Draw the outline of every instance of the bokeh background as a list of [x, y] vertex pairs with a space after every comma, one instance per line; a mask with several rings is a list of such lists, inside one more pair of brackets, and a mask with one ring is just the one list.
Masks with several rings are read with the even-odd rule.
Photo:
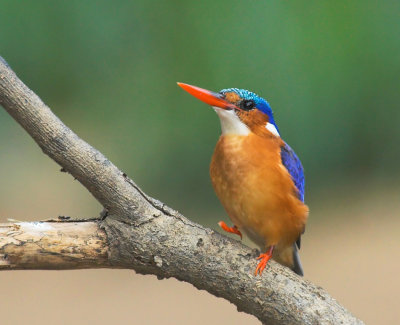
[[[176, 80], [215, 90], [230, 87], [246, 88], [260, 94], [270, 102], [282, 135], [301, 157], [306, 173], [306, 199], [311, 212], [301, 251], [306, 278], [322, 286], [356, 315], [369, 324], [395, 324], [399, 319], [400, 279], [400, 219], [399, 183], [400, 135], [399, 85], [400, 61], [400, 2], [396, 1], [240, 1], [2, 1], [0, 13], [0, 52], [25, 83], [38, 94], [69, 127], [104, 154], [138, 183], [148, 194], [161, 200], [197, 222], [216, 229], [216, 221], [228, 219], [213, 192], [208, 175], [208, 164], [220, 132], [218, 119], [212, 110], [177, 87]], [[156, 324], [258, 324], [255, 318], [236, 311], [232, 304], [174, 280], [157, 281], [154, 276], [142, 276], [123, 270], [92, 270], [88, 271], [37, 271], [1, 272], [0, 309], [2, 324]], [[47, 157], [4, 110], [0, 110], [0, 221], [45, 219], [60, 215], [86, 217], [97, 216], [102, 208], [82, 187]]]

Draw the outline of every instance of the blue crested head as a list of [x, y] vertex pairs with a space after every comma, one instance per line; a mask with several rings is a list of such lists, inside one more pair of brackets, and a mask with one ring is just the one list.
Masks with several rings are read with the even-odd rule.
[[220, 93], [225, 95], [227, 93], [233, 93], [237, 94], [240, 98], [240, 102], [253, 101], [255, 104], [255, 108], [267, 115], [270, 123], [274, 125], [277, 129], [277, 126], [274, 119], [272, 110], [269, 104], [265, 99], [250, 91], [244, 89], [232, 88], [227, 88], [229, 89], [224, 89], [220, 91]]

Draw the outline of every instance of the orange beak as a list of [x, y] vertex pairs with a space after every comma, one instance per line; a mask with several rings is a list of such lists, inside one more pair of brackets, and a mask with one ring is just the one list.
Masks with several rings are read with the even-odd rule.
[[214, 106], [228, 110], [236, 109], [240, 109], [238, 107], [231, 103], [226, 100], [222, 94], [217, 93], [201, 88], [187, 84], [183, 83], [177, 82], [178, 85], [186, 91], [195, 97], [209, 105]]

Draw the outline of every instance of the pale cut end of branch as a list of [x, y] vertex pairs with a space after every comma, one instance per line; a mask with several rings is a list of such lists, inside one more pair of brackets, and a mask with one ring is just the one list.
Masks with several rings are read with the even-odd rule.
[[99, 228], [97, 222], [82, 222], [74, 223], [70, 222], [66, 223], [58, 222], [17, 222], [19, 223], [0, 224], [0, 269], [71, 269], [105, 267], [108, 265], [107, 242], [105, 232]]

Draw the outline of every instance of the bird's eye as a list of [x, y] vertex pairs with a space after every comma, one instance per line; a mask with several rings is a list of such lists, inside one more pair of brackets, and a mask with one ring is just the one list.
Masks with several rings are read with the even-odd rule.
[[254, 108], [255, 106], [255, 102], [252, 100], [243, 100], [240, 105], [240, 107], [244, 110], [248, 111]]

